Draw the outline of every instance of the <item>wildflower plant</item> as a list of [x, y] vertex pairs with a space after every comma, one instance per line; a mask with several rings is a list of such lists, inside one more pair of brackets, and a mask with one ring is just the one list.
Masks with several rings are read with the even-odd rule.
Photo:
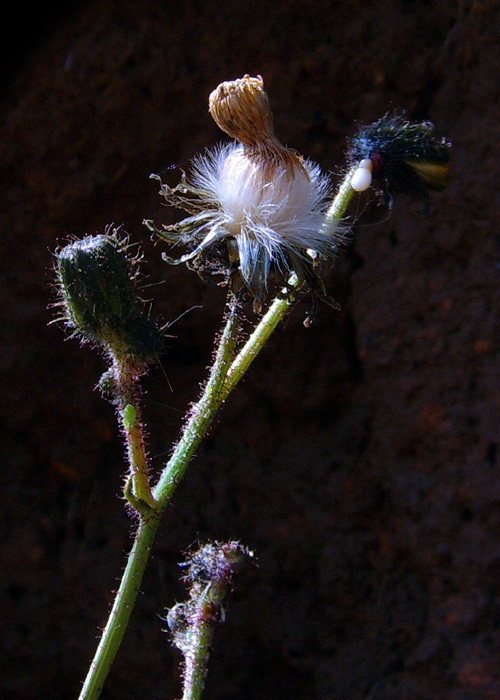
[[[395, 191], [414, 193], [428, 205], [428, 188], [442, 188], [448, 171], [449, 142], [435, 137], [431, 123], [412, 124], [401, 115], [387, 116], [361, 130], [350, 142], [345, 173], [336, 191], [317, 165], [280, 143], [274, 134], [272, 114], [262, 77], [245, 77], [220, 84], [209, 97], [209, 111], [220, 128], [234, 140], [194, 158], [191, 174], [183, 175], [178, 186], [170, 187], [160, 180], [160, 194], [168, 204], [190, 215], [175, 224], [157, 226], [152, 220], [144, 220], [148, 228], [172, 249], [162, 254], [167, 264], [185, 264], [205, 278], [214, 276], [228, 291], [222, 331], [217, 338], [215, 358], [201, 396], [188, 413], [182, 433], [155, 484], [150, 483], [140, 403], [140, 377], [160, 355], [163, 343], [162, 332], [146, 312], [137, 292], [138, 256], [131, 256], [129, 242], [115, 229], [74, 241], [56, 253], [60, 316], [74, 336], [101, 348], [110, 365], [99, 383], [104, 395], [113, 402], [125, 440], [127, 459], [124, 494], [138, 521], [134, 540], [113, 606], [80, 695], [80, 700], [97, 700], [127, 627], [160, 521], [178, 485], [217, 412], [253, 362], [275, 328], [299, 298], [307, 294], [336, 306], [325, 293], [324, 279], [345, 239], [345, 216], [352, 198], [372, 186], [388, 202]], [[237, 542], [207, 544], [188, 556], [185, 580], [191, 587], [188, 602], [175, 604], [167, 615], [173, 643], [184, 653], [183, 700], [199, 700], [203, 689], [206, 666], [215, 627], [224, 619], [225, 601], [234, 577], [254, 555]], [[241, 317], [248, 301], [253, 307], [253, 327], [243, 336]]]

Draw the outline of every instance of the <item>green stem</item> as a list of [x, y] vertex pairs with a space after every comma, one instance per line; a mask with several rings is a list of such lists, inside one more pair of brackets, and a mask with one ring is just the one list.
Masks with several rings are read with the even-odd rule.
[[193, 615], [194, 619], [189, 631], [189, 647], [185, 655], [185, 666], [183, 680], [184, 690], [182, 700], [200, 700], [204, 687], [208, 661], [210, 654], [215, 628], [215, 622], [213, 618], [215, 606], [220, 606], [220, 599], [224, 596], [225, 588], [221, 583], [209, 582], [199, 600]]
[[[150, 508], [155, 509], [157, 505], [151, 493], [149, 482], [147, 461], [141, 422], [136, 410], [132, 404], [127, 404], [124, 409], [120, 411], [120, 416], [123, 426], [126, 438], [131, 477], [133, 481], [133, 494], [138, 500], [147, 504]], [[127, 413], [131, 413], [131, 420], [128, 418]]]
[[155, 509], [149, 511], [147, 515], [140, 514], [141, 519], [113, 606], [83, 687], [79, 700], [97, 700], [126, 630], [160, 521], [162, 511], [166, 508], [196, 449], [222, 402], [221, 391], [237, 338], [239, 324], [236, 309], [236, 301], [231, 297], [227, 322], [221, 337], [214, 364], [208, 381], [200, 401], [194, 406], [181, 438], [155, 489], [156, 501]]
[[153, 492], [153, 496], [158, 504], [159, 509], [163, 511], [167, 506], [178, 484], [182, 478], [200, 442], [205, 435], [217, 411], [225, 399], [224, 388], [224, 383], [234, 350], [239, 330], [239, 322], [237, 314], [237, 302], [230, 293], [230, 302], [227, 322], [220, 339], [215, 361], [203, 394], [199, 402], [192, 408], [190, 417], [168, 463], [163, 471]]
[[124, 357], [118, 353], [112, 352], [111, 356], [113, 360], [112, 370], [114, 375], [114, 387], [115, 401], [118, 411], [118, 418], [125, 435], [131, 482], [132, 490], [125, 488], [125, 494], [131, 505], [134, 498], [138, 502], [145, 504], [150, 508], [154, 509], [156, 505], [151, 493], [148, 474], [148, 466], [140, 413], [138, 371], [128, 356]]
[[[264, 346], [270, 336], [287, 311], [291, 302], [287, 299], [283, 299], [277, 298], [271, 305], [268, 310], [254, 330], [241, 350], [231, 365], [227, 374], [221, 399], [225, 400], [239, 382]], [[290, 279], [290, 286], [294, 286], [296, 279]]]
[[80, 695], [80, 700], [96, 700], [100, 694], [127, 627], [139, 590], [144, 572], [150, 555], [152, 546], [160, 521], [159, 514], [152, 512], [148, 519], [141, 519], [122, 579], [111, 610], [109, 617]]
[[[230, 365], [238, 334], [238, 321], [235, 301], [232, 297], [227, 322], [221, 337], [213, 367], [201, 399], [193, 408], [180, 440], [154, 488], [155, 510], [141, 516], [140, 523], [110, 615], [81, 693], [79, 700], [97, 700], [123, 637], [134, 605], [162, 513], [166, 509], [200, 442], [206, 433], [217, 411], [248, 369], [288, 309], [290, 301], [279, 298], [275, 300], [237, 356]], [[354, 193], [350, 185], [352, 174], [351, 170], [346, 176], [325, 218], [324, 228], [333, 235]]]
[[322, 227], [322, 231], [333, 237], [336, 233], [339, 225], [348, 207], [355, 192], [351, 186], [352, 177], [357, 167], [357, 165], [348, 171], [340, 185], [336, 195], [326, 214]]

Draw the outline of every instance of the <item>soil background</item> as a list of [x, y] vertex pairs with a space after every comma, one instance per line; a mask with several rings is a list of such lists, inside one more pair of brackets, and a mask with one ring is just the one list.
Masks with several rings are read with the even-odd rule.
[[451, 186], [433, 197], [430, 215], [418, 216], [419, 203], [401, 196], [390, 213], [361, 198], [349, 220], [359, 219], [351, 243], [327, 285], [343, 310], [320, 307], [309, 330], [302, 325], [308, 306], [301, 303], [274, 336], [224, 410], [181, 485], [163, 523], [127, 635], [102, 695], [105, 700], [179, 698], [179, 652], [170, 646], [160, 615], [184, 594], [178, 563], [195, 540], [237, 538], [256, 552], [259, 564], [237, 585], [210, 659], [205, 698], [246, 700], [472, 700], [500, 698], [500, 597], [499, 349], [500, 13], [494, 0], [379, 2], [275, 0], [271, 2], [127, 1], [74, 3], [62, 14], [50, 2], [33, 11], [18, 7], [4, 29], [1, 141], [1, 402], [0, 687], [2, 697], [17, 700], [77, 698], [126, 558], [133, 526], [120, 498], [123, 451], [112, 408], [94, 388], [106, 365], [96, 352], [65, 337], [53, 319], [53, 251], [72, 235], [102, 232], [108, 223], [120, 224], [144, 250], [153, 313], [165, 323], [192, 309], [172, 326], [166, 354], [144, 381], [151, 465], [157, 474], [206, 373], [224, 305], [224, 290], [206, 285], [185, 267], [166, 267], [141, 221], [173, 222], [175, 214], [164, 208], [149, 173], [167, 171], [175, 179], [196, 153], [224, 139], [207, 112], [208, 93], [222, 80], [261, 73], [271, 99], [278, 138], [314, 159], [339, 181], [348, 137], [395, 106], [405, 109], [412, 119], [430, 119], [453, 142]]

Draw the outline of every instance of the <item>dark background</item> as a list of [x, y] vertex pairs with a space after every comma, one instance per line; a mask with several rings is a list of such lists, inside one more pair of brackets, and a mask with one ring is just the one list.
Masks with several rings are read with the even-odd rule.
[[18, 700], [77, 698], [129, 548], [132, 525], [120, 499], [122, 452], [112, 408], [93, 389], [105, 365], [98, 354], [67, 339], [51, 319], [53, 250], [71, 234], [100, 233], [108, 223], [121, 224], [144, 249], [155, 312], [166, 322], [199, 304], [172, 327], [166, 355], [144, 382], [153, 469], [159, 470], [205, 375], [224, 304], [224, 291], [204, 285], [192, 271], [165, 266], [141, 222], [144, 217], [171, 221], [148, 174], [173, 166], [187, 167], [191, 156], [223, 138], [206, 111], [208, 94], [220, 81], [260, 72], [269, 92], [279, 138], [317, 161], [338, 181], [348, 136], [392, 107], [403, 107], [413, 119], [430, 119], [454, 142], [450, 188], [433, 198], [429, 216], [417, 216], [418, 202], [397, 198], [392, 213], [371, 207], [355, 230], [353, 243], [329, 281], [329, 291], [342, 303], [341, 313], [321, 306], [310, 330], [301, 324], [308, 307], [300, 305], [276, 334], [225, 408], [182, 483], [164, 521], [129, 630], [102, 697], [110, 700], [179, 698], [178, 652], [170, 647], [158, 615], [184, 595], [177, 564], [195, 538], [237, 538], [256, 551], [260, 565], [237, 587], [211, 657], [205, 697], [219, 699], [286, 700], [472, 700], [500, 698], [499, 283], [500, 12], [494, 0], [426, 2], [362, 1], [162, 2], [80, 2], [62, 15], [46, 4], [33, 14], [21, 6], [4, 30], [16, 48], [4, 50], [0, 162], [2, 194], [0, 211], [2, 410], [0, 601], [2, 697]]

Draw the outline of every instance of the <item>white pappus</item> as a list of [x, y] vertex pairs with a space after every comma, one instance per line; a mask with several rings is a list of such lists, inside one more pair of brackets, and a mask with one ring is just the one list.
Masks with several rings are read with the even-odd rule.
[[[340, 239], [321, 228], [331, 193], [329, 181], [317, 165], [284, 146], [276, 139], [272, 126], [272, 114], [262, 79], [245, 76], [241, 79], [220, 84], [209, 97], [210, 113], [220, 128], [237, 140], [209, 151], [194, 159], [189, 181], [183, 181], [183, 189], [172, 190], [163, 185], [161, 192], [169, 202], [178, 205], [189, 202], [187, 209], [194, 215], [164, 231], [176, 232], [170, 239], [195, 246], [192, 250], [177, 260], [167, 259], [172, 263], [195, 261], [197, 269], [204, 268], [200, 261], [216, 241], [227, 240], [230, 266], [238, 271], [236, 277], [254, 299], [254, 309], [259, 313], [268, 296], [270, 284], [286, 285], [291, 273], [296, 273], [299, 283], [306, 282], [312, 287], [319, 284], [314, 259], [328, 260], [334, 255]], [[174, 193], [180, 191], [193, 197], [178, 197], [175, 203]]]
[[310, 248], [322, 255], [330, 255], [333, 247], [332, 237], [320, 231], [329, 192], [329, 182], [317, 166], [309, 161], [302, 162], [291, 169], [284, 164], [276, 163], [271, 169], [245, 154], [244, 147], [235, 142], [198, 157], [195, 161], [191, 180], [195, 188], [203, 191], [208, 208], [191, 218], [193, 223], [198, 219], [202, 228], [208, 231], [199, 246], [191, 253], [183, 257], [183, 261], [191, 259], [216, 240], [223, 238], [234, 238], [238, 251], [240, 268], [244, 282], [255, 293], [260, 285], [266, 285], [271, 266], [275, 266], [285, 274], [292, 272], [293, 264], [289, 256], [302, 258]]

